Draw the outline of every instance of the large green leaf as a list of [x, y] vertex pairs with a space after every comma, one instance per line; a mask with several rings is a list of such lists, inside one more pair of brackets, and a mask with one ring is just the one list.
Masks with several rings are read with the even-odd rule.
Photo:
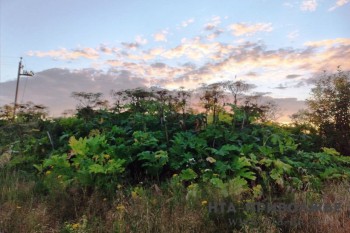
[[87, 142], [86, 138], [79, 138], [79, 140], [77, 140], [73, 135], [69, 140], [69, 145], [75, 154], [83, 156], [86, 156], [89, 150], [88, 145], [87, 147]]
[[89, 172], [92, 173], [106, 173], [106, 172], [102, 165], [98, 164], [93, 164], [89, 166]]
[[180, 173], [180, 177], [182, 180], [189, 181], [194, 179], [197, 178], [198, 175], [190, 168], [188, 168], [184, 170]]

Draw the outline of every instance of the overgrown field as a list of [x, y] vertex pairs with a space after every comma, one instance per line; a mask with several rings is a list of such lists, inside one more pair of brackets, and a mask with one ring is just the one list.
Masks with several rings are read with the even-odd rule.
[[159, 91], [157, 98], [138, 90], [129, 95], [132, 101], [122, 106], [118, 105], [113, 109], [94, 109], [89, 106], [79, 108], [77, 114], [72, 117], [42, 120], [32, 113], [20, 113], [15, 121], [6, 118], [0, 122], [0, 232], [10, 233], [15, 232], [350, 232], [350, 157], [342, 155], [333, 148], [325, 146], [320, 135], [314, 127], [304, 124], [285, 126], [267, 121], [265, 107], [250, 103], [245, 105], [229, 104], [231, 111], [218, 107], [218, 102], [207, 101], [207, 114], [197, 114], [192, 111], [185, 111], [184, 102], [177, 100], [178, 106]]

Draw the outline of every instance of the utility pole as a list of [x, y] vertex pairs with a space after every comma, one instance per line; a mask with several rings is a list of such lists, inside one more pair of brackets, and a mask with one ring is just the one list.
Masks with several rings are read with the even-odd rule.
[[23, 71], [23, 74], [22, 71], [23, 67], [22, 62], [22, 57], [20, 57], [20, 60], [18, 68], [17, 80], [16, 89], [14, 105], [13, 112], [13, 120], [15, 120], [15, 117], [17, 104], [18, 90], [19, 86], [20, 76], [32, 76], [35, 74], [31, 71], [27, 72], [28, 71]]

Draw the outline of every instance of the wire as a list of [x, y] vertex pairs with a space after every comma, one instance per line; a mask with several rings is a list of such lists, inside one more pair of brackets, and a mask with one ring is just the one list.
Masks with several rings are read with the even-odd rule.
[[18, 56], [12, 56], [4, 55], [0, 55], [0, 57], [11, 58], [18, 59]]

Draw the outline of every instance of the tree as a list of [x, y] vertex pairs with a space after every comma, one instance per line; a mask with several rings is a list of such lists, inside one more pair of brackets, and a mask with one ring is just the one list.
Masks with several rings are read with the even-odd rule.
[[306, 125], [307, 125], [311, 122], [309, 122], [310, 118], [310, 111], [306, 109], [301, 109], [297, 111], [299, 112], [293, 113], [293, 114], [289, 116], [292, 122], [295, 126]]
[[79, 101], [78, 108], [78, 109], [85, 108], [93, 108], [97, 106], [104, 101], [101, 100], [101, 98], [103, 94], [101, 93], [82, 92], [72, 92], [72, 97]]
[[[19, 109], [16, 115], [16, 117], [18, 121], [27, 122], [34, 120], [45, 118], [48, 114], [48, 109], [46, 106], [39, 104], [34, 104], [34, 103], [30, 101], [22, 104], [17, 104], [17, 109]], [[0, 108], [0, 119], [8, 120], [13, 118], [13, 106], [11, 105], [5, 105], [1, 107]]]
[[177, 98], [176, 96], [177, 103], [177, 107], [181, 109], [182, 117], [183, 122], [185, 119], [185, 115], [187, 106], [189, 105], [188, 100], [191, 96], [191, 94], [190, 92], [185, 90], [184, 87], [180, 87], [180, 89], [181, 90], [177, 91]]
[[269, 122], [276, 121], [280, 116], [280, 109], [277, 104], [273, 101], [269, 101], [259, 106], [260, 107], [262, 111], [260, 117], [259, 115], [259, 120], [262, 122]]
[[124, 107], [127, 107], [129, 111], [133, 112], [142, 113], [146, 113], [151, 102], [151, 101], [154, 97], [154, 93], [151, 91], [141, 88], [135, 88], [137, 89], [132, 89], [124, 90], [123, 92], [126, 98], [124, 99], [129, 103]]
[[238, 101], [238, 97], [244, 93], [255, 87], [254, 85], [246, 83], [247, 82], [242, 81], [238, 80], [240, 81], [228, 81], [223, 83], [224, 88], [230, 91], [233, 97], [234, 103], [234, 105], [238, 106], [237, 105]]
[[117, 113], [121, 113], [124, 109], [124, 108], [127, 103], [128, 97], [127, 97], [125, 92], [123, 91], [116, 91], [112, 90], [111, 93], [112, 98], [115, 100], [114, 105], [112, 108], [112, 111]]
[[309, 114], [311, 123], [317, 127], [320, 135], [322, 137], [324, 146], [333, 147], [343, 154], [350, 156], [350, 73], [345, 73], [339, 69], [337, 73], [329, 75], [325, 73], [316, 83], [311, 92], [311, 98], [307, 100], [307, 104], [310, 110], [310, 114]]
[[101, 99], [101, 98], [103, 94], [101, 93], [81, 92], [72, 92], [72, 97], [79, 101], [79, 103], [77, 106], [77, 111], [78, 109], [77, 115], [78, 117], [82, 117], [83, 119], [87, 120], [93, 117], [95, 113], [94, 108], [99, 107], [103, 107], [104, 105], [107, 109], [107, 106], [105, 106], [109, 103]]
[[219, 112], [223, 110], [223, 106], [220, 105], [220, 102], [225, 96], [223, 88], [223, 83], [217, 82], [219, 83], [215, 83], [207, 85], [204, 85], [200, 88], [203, 90], [203, 94], [200, 98], [201, 101], [203, 101], [204, 107], [206, 110], [206, 114], [208, 117], [208, 115], [211, 111], [213, 115], [213, 124], [216, 124], [218, 121]]

